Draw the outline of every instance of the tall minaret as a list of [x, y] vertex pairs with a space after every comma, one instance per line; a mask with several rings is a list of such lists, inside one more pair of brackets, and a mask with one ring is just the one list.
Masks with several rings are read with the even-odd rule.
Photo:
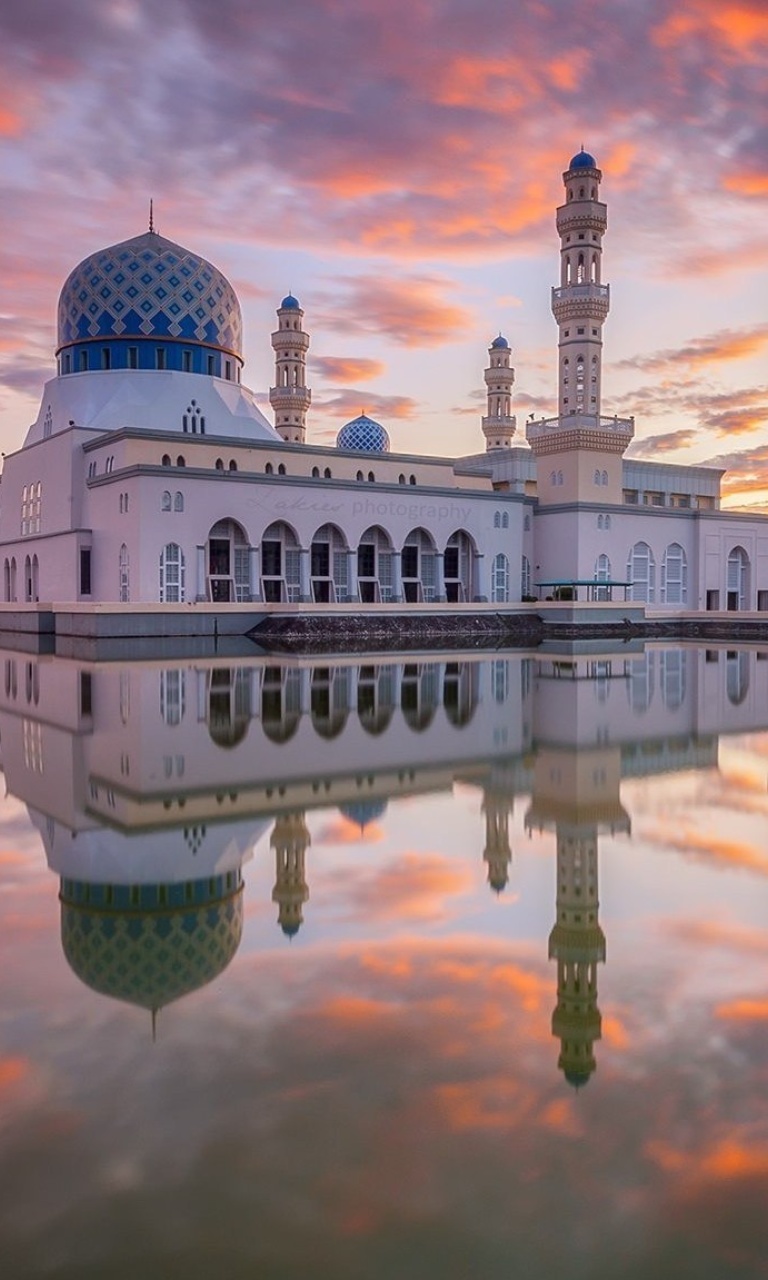
[[276, 880], [271, 899], [279, 906], [278, 922], [285, 935], [292, 938], [298, 931], [303, 921], [303, 904], [309, 899], [309, 890], [306, 882], [305, 856], [311, 840], [303, 811], [280, 815], [276, 818], [270, 842], [276, 856]]
[[275, 427], [285, 442], [304, 443], [306, 434], [306, 417], [312, 395], [306, 384], [306, 356], [310, 341], [309, 336], [301, 327], [304, 314], [297, 299], [290, 294], [283, 299], [277, 312], [279, 328], [270, 336], [275, 356], [275, 386], [270, 389], [270, 402], [275, 414]]
[[516, 428], [516, 418], [511, 414], [512, 390], [515, 379], [515, 372], [510, 363], [511, 351], [507, 340], [501, 334], [491, 342], [489, 349], [490, 362], [484, 373], [487, 390], [487, 413], [482, 420], [482, 427], [486, 440], [487, 451], [502, 448], [509, 448]]
[[598, 1007], [597, 964], [606, 958], [605, 937], [598, 920], [598, 850], [597, 827], [593, 825], [557, 823], [557, 919], [549, 937], [549, 958], [557, 960], [557, 1004], [552, 1016], [552, 1033], [562, 1042], [558, 1065], [569, 1083], [576, 1087], [586, 1084], [595, 1069], [594, 1043], [601, 1036], [601, 1015]]
[[609, 287], [602, 283], [602, 240], [607, 224], [607, 206], [597, 198], [602, 175], [593, 157], [582, 149], [571, 161], [563, 176], [566, 200], [557, 210], [556, 223], [560, 241], [560, 284], [552, 289], [552, 310], [558, 325], [558, 418], [529, 422], [526, 433], [537, 460], [537, 496], [540, 503], [600, 502], [606, 504], [623, 503], [622, 457], [634, 433], [634, 420], [601, 417], [602, 329], [610, 307]]

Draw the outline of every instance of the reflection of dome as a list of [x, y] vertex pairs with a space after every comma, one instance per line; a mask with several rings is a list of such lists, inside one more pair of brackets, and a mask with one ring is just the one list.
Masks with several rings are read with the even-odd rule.
[[86, 985], [105, 995], [155, 1011], [212, 981], [228, 966], [238, 947], [243, 927], [242, 880], [239, 871], [207, 879], [178, 884], [100, 885], [64, 879], [60, 885], [62, 949], [71, 968]]
[[300, 309], [300, 302], [290, 293], [281, 301], [281, 309]]
[[491, 343], [491, 349], [509, 349], [509, 342], [503, 335], [499, 334]]
[[362, 832], [366, 826], [383, 816], [387, 809], [388, 803], [386, 799], [376, 800], [367, 800], [355, 801], [339, 806], [339, 812], [346, 818], [357, 825]]
[[365, 414], [361, 414], [341, 428], [337, 436], [336, 444], [338, 448], [366, 452], [388, 452], [390, 448], [390, 440], [386, 429], [380, 424]]
[[590, 153], [585, 152], [583, 149], [571, 159], [569, 169], [592, 168], [596, 168], [597, 166], [595, 159]]
[[563, 1072], [565, 1080], [576, 1089], [583, 1088], [589, 1081], [591, 1077], [591, 1069], [582, 1070], [567, 1069]]
[[[136, 358], [138, 368], [156, 368], [155, 349], [158, 339], [167, 340], [165, 367], [205, 373], [211, 371], [202, 362], [199, 346], [232, 354], [241, 362], [242, 346], [242, 322], [238, 298], [226, 277], [207, 260], [150, 231], [91, 254], [72, 271], [60, 293], [58, 315], [58, 350], [89, 342], [99, 342], [99, 356], [106, 338], [112, 351], [108, 368], [137, 367], [129, 361]], [[187, 347], [186, 363], [181, 362], [183, 347]], [[129, 359], [129, 343], [137, 355]]]

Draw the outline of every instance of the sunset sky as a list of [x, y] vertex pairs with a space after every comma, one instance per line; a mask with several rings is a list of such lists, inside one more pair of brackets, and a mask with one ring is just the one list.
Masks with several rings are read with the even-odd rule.
[[501, 329], [513, 344], [519, 435], [529, 414], [556, 410], [556, 327], [548, 306], [559, 264], [553, 212], [563, 193], [561, 173], [581, 144], [598, 158], [609, 215], [603, 274], [612, 287], [612, 310], [605, 328], [604, 411], [637, 415], [634, 453], [681, 462], [715, 461], [730, 468], [725, 490], [729, 503], [768, 503], [768, 97], [768, 12], [764, 0], [541, 0], [180, 0], [2, 0], [0, 16], [0, 140], [3, 192], [0, 204], [0, 408], [4, 451], [19, 447], [53, 363], [56, 300], [67, 273], [88, 253], [146, 230], [150, 196], [159, 232], [213, 260], [235, 284], [244, 310], [246, 382], [264, 397], [272, 379], [271, 332], [279, 299], [290, 289], [300, 298], [311, 337], [309, 440], [332, 444], [339, 426], [363, 409], [386, 424], [397, 450], [442, 454], [480, 452], [487, 344]]

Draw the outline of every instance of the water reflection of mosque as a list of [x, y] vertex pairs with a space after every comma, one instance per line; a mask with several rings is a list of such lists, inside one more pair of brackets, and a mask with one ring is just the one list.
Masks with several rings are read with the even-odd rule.
[[607, 951], [598, 916], [598, 838], [605, 832], [629, 832], [630, 822], [619, 795], [622, 778], [717, 765], [717, 733], [762, 728], [768, 700], [768, 653], [625, 647], [618, 653], [536, 653], [535, 657], [454, 655], [408, 660], [312, 662], [256, 659], [233, 666], [210, 662], [150, 664], [130, 667], [3, 655], [0, 728], [8, 789], [26, 802], [41, 834], [50, 866], [60, 877], [62, 944], [70, 966], [86, 984], [103, 993], [155, 1010], [214, 979], [229, 964], [239, 945], [243, 922], [243, 865], [271, 822], [278, 924], [289, 938], [298, 933], [309, 896], [307, 812], [335, 805], [363, 830], [394, 798], [448, 790], [459, 780], [481, 790], [488, 883], [497, 894], [507, 885], [511, 860], [509, 825], [516, 797], [530, 794], [526, 826], [555, 831], [557, 846], [556, 918], [548, 945], [558, 971], [553, 1033], [561, 1040], [560, 1066], [571, 1084], [584, 1084], [595, 1067], [594, 1043], [600, 1036], [596, 967]]

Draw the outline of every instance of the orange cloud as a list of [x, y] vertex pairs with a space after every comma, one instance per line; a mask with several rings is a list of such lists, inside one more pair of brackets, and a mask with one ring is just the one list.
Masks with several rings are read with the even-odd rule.
[[690, 826], [683, 826], [679, 831], [673, 832], [658, 828], [647, 833], [650, 839], [665, 847], [689, 856], [703, 857], [712, 864], [744, 869], [763, 876], [768, 875], [768, 857], [761, 851], [746, 843], [726, 840], [697, 830]]
[[398, 1007], [394, 1004], [368, 998], [348, 996], [337, 996], [320, 1005], [317, 1010], [317, 1017], [350, 1026], [370, 1025], [379, 1023], [382, 1019], [391, 1015]]
[[390, 919], [423, 920], [443, 917], [446, 913], [448, 899], [468, 891], [473, 883], [472, 872], [467, 868], [455, 863], [439, 854], [423, 853], [405, 853], [389, 864], [358, 882], [351, 891], [356, 911], [378, 920]]
[[768, 1146], [749, 1147], [734, 1138], [722, 1139], [708, 1150], [693, 1152], [683, 1151], [660, 1139], [646, 1144], [646, 1155], [664, 1172], [680, 1176], [692, 1182], [724, 1181], [751, 1176], [768, 1176]]
[[739, 195], [751, 196], [768, 196], [768, 174], [744, 171], [725, 178], [723, 184], [726, 189]]
[[539, 1116], [539, 1123], [554, 1132], [570, 1138], [581, 1138], [584, 1134], [584, 1127], [580, 1119], [575, 1113], [572, 1098], [562, 1098], [554, 1100], [546, 1106]]
[[716, 1009], [716, 1016], [727, 1021], [768, 1021], [768, 998], [762, 1000], [745, 998], [720, 1004]]
[[768, 955], [768, 935], [763, 930], [753, 929], [718, 921], [684, 919], [664, 922], [663, 927], [665, 931], [672, 934], [687, 945], [696, 945], [714, 948], [724, 948], [748, 955]]
[[379, 334], [404, 347], [435, 346], [455, 339], [472, 323], [472, 316], [463, 308], [446, 300], [445, 293], [451, 282], [432, 276], [414, 276], [395, 279], [384, 276], [361, 275], [343, 282], [325, 299], [317, 323], [335, 326], [337, 332], [352, 334]]
[[371, 380], [381, 376], [386, 372], [386, 365], [383, 361], [359, 357], [327, 357], [313, 357], [310, 362], [313, 370], [318, 372], [321, 376], [335, 382], [358, 382]]
[[11, 1090], [28, 1076], [29, 1070], [29, 1064], [26, 1059], [19, 1057], [0, 1058], [0, 1095]]
[[447, 1123], [455, 1132], [490, 1129], [495, 1130], [516, 1128], [528, 1111], [519, 1083], [503, 1075], [486, 1078], [480, 1081], [449, 1083], [436, 1087], [435, 1097]]

